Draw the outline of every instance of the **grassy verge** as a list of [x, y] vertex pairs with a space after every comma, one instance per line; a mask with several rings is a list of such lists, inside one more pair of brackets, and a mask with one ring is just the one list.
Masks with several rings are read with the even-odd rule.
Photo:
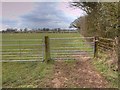
[[106, 79], [110, 84], [109, 87], [114, 88], [118, 88], [118, 72], [117, 71], [113, 71], [109, 66], [108, 64], [107, 66], [108, 59], [108, 55], [107, 54], [99, 53], [100, 56], [101, 57], [96, 59], [96, 57], [93, 62], [93, 64], [96, 68], [97, 70], [101, 72], [101, 73]]
[[3, 63], [2, 71], [3, 73], [3, 80], [2, 84], [3, 82], [3, 87], [5, 87], [12, 88], [10, 87], [19, 88], [30, 88], [30, 87], [34, 88], [39, 86], [40, 87], [45, 87], [46, 81], [46, 77], [47, 79], [49, 75], [49, 77], [54, 73], [52, 72], [53, 68], [53, 64], [49, 64], [38, 62], [15, 62], [13, 63]]

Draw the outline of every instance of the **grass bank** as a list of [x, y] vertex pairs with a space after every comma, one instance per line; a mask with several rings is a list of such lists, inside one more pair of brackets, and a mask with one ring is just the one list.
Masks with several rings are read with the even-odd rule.
[[101, 72], [101, 73], [106, 79], [110, 84], [109, 87], [114, 88], [118, 88], [118, 71], [114, 71], [109, 64], [110, 58], [108, 54], [103, 53], [99, 53], [99, 55], [97, 59], [96, 57], [93, 61], [93, 64], [97, 70]]

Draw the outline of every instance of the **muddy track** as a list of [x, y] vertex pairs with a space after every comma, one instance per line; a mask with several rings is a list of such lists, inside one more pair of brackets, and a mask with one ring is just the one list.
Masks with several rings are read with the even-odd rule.
[[106, 88], [108, 85], [108, 83], [101, 74], [97, 71], [95, 69], [91, 64], [91, 59], [89, 57], [85, 57], [79, 56], [80, 57], [73, 56], [78, 59], [75, 63], [74, 61], [74, 64], [70, 64], [66, 63], [63, 61], [59, 61], [55, 62], [54, 72], [54, 76], [52, 77], [51, 84], [50, 86], [54, 88], [68, 88], [66, 87], [71, 88], [75, 87], [80, 88]]

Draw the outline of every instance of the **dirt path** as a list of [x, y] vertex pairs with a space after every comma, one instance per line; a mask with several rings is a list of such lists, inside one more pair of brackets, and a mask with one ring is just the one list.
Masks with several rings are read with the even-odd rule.
[[50, 87], [51, 86], [54, 88], [63, 88], [67, 87], [72, 88], [70, 87], [74, 88], [72, 87], [87, 88], [106, 88], [108, 86], [108, 82], [102, 77], [104, 76], [101, 76], [99, 72], [94, 69], [94, 67], [89, 63], [91, 63], [91, 59], [86, 57], [75, 57], [80, 59], [77, 60], [77, 61], [70, 63], [62, 61], [59, 61], [55, 62], [54, 73], [54, 77], [53, 75], [52, 79], [50, 83], [51, 83]]

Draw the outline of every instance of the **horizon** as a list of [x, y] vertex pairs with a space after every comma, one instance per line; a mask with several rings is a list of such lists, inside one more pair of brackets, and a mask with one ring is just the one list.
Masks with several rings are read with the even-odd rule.
[[32, 2], [2, 2], [2, 30], [9, 28], [31, 28], [29, 29], [36, 28], [69, 28], [71, 22], [72, 22], [77, 18], [84, 15], [85, 12], [79, 9], [71, 7], [70, 6], [69, 2], [38, 2], [40, 3]]
[[46, 27], [42, 28], [8, 28], [0, 30], [1, 31], [6, 31], [8, 29], [20, 31], [22, 29], [22, 30], [27, 29], [28, 31], [41, 30], [46, 29], [53, 30], [57, 29], [64, 30], [76, 30], [78, 28], [44, 28]]

